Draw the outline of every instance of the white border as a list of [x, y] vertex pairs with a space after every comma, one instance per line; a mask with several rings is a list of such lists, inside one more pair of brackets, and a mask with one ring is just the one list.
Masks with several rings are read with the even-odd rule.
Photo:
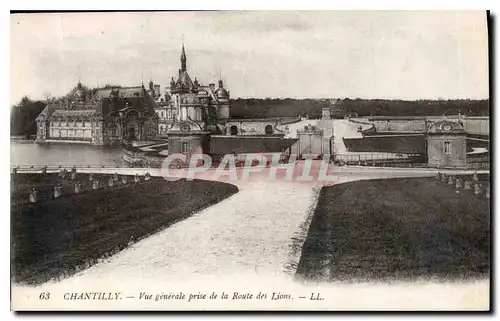
[[[169, 3], [148, 0], [104, 3], [98, 0], [73, 1], [75, 2], [48, 0], [44, 1], [28, 0], [19, 1], [1, 2], [2, 9], [15, 10], [117, 10], [115, 9], [126, 10], [150, 9], [157, 10], [161, 9], [180, 10], [219, 10], [223, 9], [238, 10], [248, 9], [257, 10], [310, 10], [329, 9], [358, 10], [362, 9], [393, 10], [407, 10], [411, 9], [428, 10], [492, 9], [492, 15], [496, 16], [496, 32], [494, 36], [497, 49], [497, 54], [490, 59], [498, 60], [498, 29], [499, 1], [463, 0], [440, 1], [434, 0], [424, 0], [410, 3], [399, 0], [386, 0], [372, 1], [368, 0], [334, 1], [315, 0], [301, 1], [281, 1], [257, 0], [240, 2], [215, 0], [209, 1], [173, 1]], [[9, 176], [7, 170], [10, 166], [10, 160], [7, 153], [1, 160], [2, 189], [1, 202], [4, 207], [2, 229], [3, 259], [2, 271], [4, 286], [1, 292], [3, 307], [2, 321], [13, 319], [15, 315], [9, 312], [10, 306], [9, 290], [11, 281], [6, 277], [9, 273], [9, 254], [10, 246], [9, 233], [10, 229], [9, 218]], [[6, 42], [2, 52], [3, 71], [1, 87], [3, 91], [2, 97], [4, 101], [1, 118], [4, 123], [0, 127], [2, 131], [0, 141], [5, 152], [10, 149], [9, 133], [10, 103], [9, 68], [10, 64], [9, 49], [10, 34], [9, 29], [9, 14], [7, 10], [2, 10], [1, 31], [1, 38]], [[275, 318], [276, 316], [255, 315], [260, 320]], [[498, 125], [499, 112], [496, 110], [494, 122]], [[93, 316], [83, 316], [93, 320], [102, 316]], [[498, 83], [495, 82], [494, 91], [498, 93]], [[174, 315], [167, 315], [168, 319], [179, 317]], [[495, 254], [498, 259], [498, 247], [495, 247]], [[327, 317], [345, 317], [337, 315], [327, 315]], [[428, 318], [433, 318], [437, 316], [421, 315]], [[49, 315], [44, 317], [52, 319], [53, 315]], [[308, 318], [308, 315], [302, 315], [301, 318]], [[114, 317], [121, 318], [125, 315], [119, 315]], [[493, 228], [498, 232], [498, 225]], [[379, 318], [386, 318], [382, 314]], [[495, 279], [499, 279], [497, 274]], [[493, 306], [496, 302], [491, 302]], [[498, 218], [494, 221], [499, 222]], [[498, 100], [498, 96], [494, 97]]]

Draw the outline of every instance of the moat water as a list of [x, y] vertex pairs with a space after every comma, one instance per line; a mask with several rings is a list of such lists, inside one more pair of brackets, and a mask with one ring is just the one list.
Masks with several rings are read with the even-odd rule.
[[112, 165], [127, 166], [122, 157], [123, 155], [121, 147], [114, 147], [106, 146], [106, 147], [75, 143], [64, 143], [38, 144], [32, 142], [11, 140], [11, 164], [20, 165]]

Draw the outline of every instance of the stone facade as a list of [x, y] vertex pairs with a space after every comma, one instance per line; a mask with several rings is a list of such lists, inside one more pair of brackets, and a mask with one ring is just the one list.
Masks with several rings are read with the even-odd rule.
[[281, 131], [277, 129], [279, 122], [277, 119], [273, 119], [241, 119], [237, 120], [235, 119], [224, 122], [224, 133], [227, 135], [264, 135], [281, 134]]
[[[168, 136], [169, 132], [173, 130], [173, 124], [187, 120], [195, 122], [204, 122], [210, 125], [216, 125], [217, 121], [222, 121], [230, 118], [230, 93], [224, 87], [223, 81], [219, 80], [217, 89], [212, 83], [207, 86], [202, 85], [196, 77], [193, 81], [187, 71], [187, 58], [184, 46], [182, 46], [181, 61], [181, 66], [176, 80], [172, 77], [169, 87], [166, 88], [164, 93], [156, 97], [156, 106], [155, 111], [159, 117], [158, 130], [160, 136]], [[156, 93], [160, 89], [150, 82], [150, 92]]]
[[427, 149], [428, 165], [432, 167], [443, 168], [467, 168], [466, 155], [466, 133], [462, 125], [456, 122], [446, 121], [439, 121], [441, 122], [432, 123], [428, 128], [426, 141], [427, 145]]
[[37, 127], [37, 143], [56, 141], [73, 141], [86, 142], [96, 145], [116, 145], [135, 140], [150, 140], [156, 138], [158, 118], [154, 111], [154, 102], [143, 86], [133, 87], [99, 88], [90, 96], [85, 95], [81, 83], [78, 83], [77, 87], [63, 100], [56, 104], [49, 104], [36, 119]]

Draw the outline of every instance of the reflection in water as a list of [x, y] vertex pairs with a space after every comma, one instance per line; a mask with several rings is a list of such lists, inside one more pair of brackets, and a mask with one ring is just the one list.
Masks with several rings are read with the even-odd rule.
[[11, 141], [11, 164], [18, 165], [114, 165], [127, 166], [123, 160], [121, 147], [101, 146], [96, 146], [84, 144], [53, 143], [49, 144], [41, 144]]

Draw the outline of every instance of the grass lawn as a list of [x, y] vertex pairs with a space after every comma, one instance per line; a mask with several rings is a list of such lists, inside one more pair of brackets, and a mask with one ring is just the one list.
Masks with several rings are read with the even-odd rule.
[[431, 278], [443, 280], [488, 277], [490, 269], [490, 206], [489, 199], [475, 197], [472, 191], [461, 190], [457, 195], [455, 187], [431, 178], [409, 178], [404, 179], [370, 180], [347, 183], [336, 186], [324, 187], [321, 192], [316, 210], [305, 242], [297, 271], [297, 277], [301, 279], [349, 282], [360, 281], [381, 281], [427, 279]]
[[[31, 187], [39, 186], [41, 191], [49, 189], [51, 183], [60, 182], [56, 174], [18, 174], [12, 177], [17, 181], [12, 190], [11, 223], [12, 252], [11, 257], [13, 282], [32, 284], [39, 284], [54, 278], [67, 276], [96, 263], [100, 259], [114, 254], [128, 246], [129, 242], [134, 242], [189, 216], [205, 207], [218, 202], [237, 192], [238, 188], [230, 184], [198, 180], [169, 182], [161, 178], [154, 177], [147, 181], [92, 191], [86, 174], [79, 174], [79, 180], [84, 183], [85, 192], [81, 194], [69, 194], [72, 182], [64, 181], [62, 185], [66, 195], [57, 199], [44, 198], [40, 202], [33, 204], [19, 201], [26, 198]], [[102, 182], [112, 175], [96, 175]], [[130, 175], [129, 182], [134, 178]]]

